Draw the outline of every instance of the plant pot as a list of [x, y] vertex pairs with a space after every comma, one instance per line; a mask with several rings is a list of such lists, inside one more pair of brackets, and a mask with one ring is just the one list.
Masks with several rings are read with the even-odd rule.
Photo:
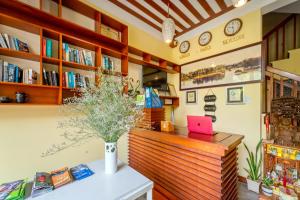
[[259, 181], [254, 181], [250, 179], [247, 178], [247, 184], [248, 190], [258, 193], [259, 193], [260, 183]]
[[116, 173], [117, 169], [117, 143], [115, 142], [113, 143], [105, 143], [105, 173], [108, 174], [112, 174]]
[[273, 189], [270, 187], [268, 187], [264, 185], [262, 185], [262, 191], [264, 195], [268, 196], [272, 196], [273, 192]]

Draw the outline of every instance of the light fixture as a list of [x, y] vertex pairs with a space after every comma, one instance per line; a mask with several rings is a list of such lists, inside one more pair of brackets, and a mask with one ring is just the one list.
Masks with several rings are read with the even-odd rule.
[[168, 43], [172, 42], [173, 38], [175, 34], [175, 24], [173, 19], [169, 17], [169, 3], [168, 6], [168, 17], [163, 21], [162, 28], [162, 32], [163, 38], [166, 43]]
[[236, 7], [240, 7], [246, 4], [248, 0], [232, 0], [233, 6]]

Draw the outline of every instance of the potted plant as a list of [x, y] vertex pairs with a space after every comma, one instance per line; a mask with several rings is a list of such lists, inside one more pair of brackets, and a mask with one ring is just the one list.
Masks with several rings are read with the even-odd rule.
[[262, 140], [260, 140], [256, 147], [255, 156], [253, 152], [249, 150], [248, 146], [244, 143], [243, 143], [247, 151], [248, 155], [247, 160], [246, 158], [248, 165], [248, 169], [244, 168], [245, 170], [248, 174], [247, 180], [247, 184], [248, 190], [255, 191], [253, 192], [259, 193], [261, 172], [260, 171], [261, 164], [262, 162], [262, 158], [260, 150], [261, 148]]
[[62, 110], [67, 119], [59, 123], [59, 127], [64, 129], [65, 131], [63, 135], [67, 141], [58, 145], [54, 145], [45, 152], [42, 156], [51, 155], [66, 148], [77, 145], [91, 138], [100, 138], [104, 140], [105, 144], [105, 173], [112, 174], [117, 171], [117, 141], [122, 135], [129, 132], [131, 128], [133, 128], [142, 115], [142, 109], [137, 107], [135, 103], [135, 99], [124, 93], [124, 87], [127, 83], [126, 79], [110, 75], [100, 74], [98, 79], [102, 81], [98, 85], [80, 89], [79, 95], [66, 99]]
[[273, 192], [273, 188], [272, 187], [274, 183], [272, 179], [269, 177], [264, 177], [262, 181], [262, 189], [263, 193], [267, 196], [272, 196]]

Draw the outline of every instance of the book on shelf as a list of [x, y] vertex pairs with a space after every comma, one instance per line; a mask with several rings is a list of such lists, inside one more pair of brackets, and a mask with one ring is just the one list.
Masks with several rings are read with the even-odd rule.
[[53, 47], [53, 41], [51, 39], [47, 38], [43, 38], [42, 43], [42, 55], [48, 57], [52, 57], [53, 53], [52, 55]]
[[37, 72], [30, 68], [26, 69], [24, 69], [14, 64], [10, 63], [7, 62], [0, 59], [0, 82], [8, 82], [19, 83], [32, 84], [36, 84], [37, 82], [38, 76]]
[[110, 38], [118, 41], [121, 42], [121, 32], [118, 31], [110, 27], [103, 24], [101, 24], [101, 34], [106, 36]]
[[82, 49], [78, 49], [70, 47], [68, 43], [63, 43], [63, 52], [62, 54], [63, 60], [70, 62], [73, 62], [84, 65], [93, 66], [93, 60], [92, 53], [93, 52]]
[[105, 55], [102, 55], [102, 66], [104, 70], [112, 71], [116, 70], [114, 68], [114, 64], [113, 59]]
[[1, 33], [0, 36], [0, 47], [5, 48], [6, 48], [18, 51], [29, 52], [29, 48], [27, 44], [28, 43], [26, 43], [22, 41], [17, 38], [5, 33]]
[[55, 86], [59, 86], [59, 73], [54, 70], [52, 71], [46, 71], [45, 67], [44, 69], [43, 67], [43, 85]]
[[89, 88], [90, 86], [90, 80], [88, 76], [85, 76], [79, 73], [75, 73], [71, 71], [72, 72], [65, 72], [63, 73], [62, 82], [63, 87], [70, 88]]

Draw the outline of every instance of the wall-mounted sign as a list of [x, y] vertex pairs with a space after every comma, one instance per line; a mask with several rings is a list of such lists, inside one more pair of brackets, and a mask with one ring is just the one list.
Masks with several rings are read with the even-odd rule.
[[214, 105], [205, 105], [204, 108], [205, 111], [208, 112], [215, 112], [216, 110], [216, 106]]
[[204, 106], [205, 116], [211, 117], [212, 118], [212, 122], [215, 122], [216, 121], [215, 110], [216, 112], [216, 107], [215, 103], [217, 98], [213, 91], [210, 88], [207, 93], [204, 97], [205, 104]]
[[207, 102], [215, 102], [217, 98], [216, 95], [207, 95], [205, 96], [204, 97], [204, 101]]

